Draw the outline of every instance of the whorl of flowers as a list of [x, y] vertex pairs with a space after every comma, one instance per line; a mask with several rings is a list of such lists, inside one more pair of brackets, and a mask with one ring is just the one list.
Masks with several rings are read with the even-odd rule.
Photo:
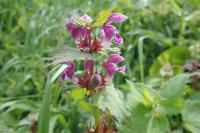
[[[71, 80], [75, 84], [90, 91], [94, 95], [97, 91], [101, 91], [105, 89], [106, 84], [112, 80], [114, 76], [117, 72], [122, 73], [125, 71], [126, 67], [117, 65], [125, 59], [121, 56], [120, 56], [119, 52], [113, 52], [109, 54], [109, 50], [113, 48], [112, 42], [116, 44], [121, 45], [123, 44], [123, 39], [120, 34], [116, 27], [113, 26], [112, 23], [120, 23], [127, 19], [127, 16], [120, 13], [110, 13], [109, 15], [100, 27], [95, 26], [95, 21], [91, 17], [86, 14], [80, 15], [76, 12], [71, 16], [71, 18], [67, 20], [66, 25], [66, 29], [70, 32], [75, 44], [75, 47], [84, 53], [88, 53], [92, 55], [99, 56], [103, 55], [98, 53], [104, 53], [103, 56], [108, 58], [102, 61], [97, 61], [93, 59], [84, 59], [84, 70], [83, 74], [77, 75], [75, 73], [75, 65], [73, 61], [60, 62], [60, 64], [64, 64], [67, 66], [62, 73], [61, 78], [62, 81], [67, 80]], [[101, 66], [95, 65], [97, 62]]]

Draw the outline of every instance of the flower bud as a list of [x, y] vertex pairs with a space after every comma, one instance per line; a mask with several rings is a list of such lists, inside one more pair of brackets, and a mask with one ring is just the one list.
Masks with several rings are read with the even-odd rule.
[[102, 83], [102, 79], [100, 75], [98, 74], [94, 74], [91, 76], [90, 83], [91, 87], [94, 88], [99, 87]]

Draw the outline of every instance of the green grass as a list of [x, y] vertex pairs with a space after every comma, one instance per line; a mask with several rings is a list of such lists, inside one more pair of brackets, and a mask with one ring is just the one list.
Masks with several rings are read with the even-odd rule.
[[[122, 47], [122, 53], [126, 60], [127, 70], [124, 75], [117, 75], [114, 79], [115, 85], [123, 90], [127, 80], [147, 83], [153, 78], [149, 76], [149, 69], [154, 62], [157, 56], [167, 49], [177, 46], [184, 46], [188, 48], [189, 46], [199, 44], [200, 40], [200, 4], [199, 0], [170, 0], [166, 1], [156, 0], [150, 0], [146, 7], [138, 0], [88, 0], [13, 0], [0, 0], [0, 122], [5, 130], [20, 132], [27, 132], [35, 125], [29, 120], [23, 124], [23, 120], [27, 120], [28, 115], [33, 114], [37, 114], [30, 119], [37, 122], [39, 111], [43, 112], [39, 120], [39, 131], [42, 133], [48, 132], [48, 122], [52, 125], [50, 132], [67, 132], [76, 133], [85, 131], [88, 126], [87, 120], [91, 118], [91, 114], [86, 110], [79, 107], [79, 103], [70, 98], [70, 93], [65, 87], [68, 83], [61, 84], [58, 80], [51, 85], [51, 91], [47, 92], [49, 84], [47, 78], [51, 67], [46, 67], [48, 61], [46, 60], [54, 49], [62, 47], [65, 45], [73, 46], [74, 45], [69, 33], [66, 31], [64, 23], [72, 10], [80, 10], [94, 17], [99, 11], [107, 9], [116, 5], [115, 11], [123, 13], [129, 17], [128, 21], [118, 26], [124, 39], [124, 44]], [[198, 55], [190, 57], [194, 59], [200, 56]], [[164, 81], [161, 77], [157, 77]]]

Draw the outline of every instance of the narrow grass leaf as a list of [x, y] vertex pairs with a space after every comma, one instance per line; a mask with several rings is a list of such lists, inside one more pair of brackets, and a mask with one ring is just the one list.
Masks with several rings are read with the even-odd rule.
[[39, 116], [39, 120], [38, 123], [39, 121], [38, 128], [38, 133], [49, 133], [49, 127], [50, 113], [50, 109], [51, 93], [51, 89], [50, 74], [49, 74], [47, 78], [46, 87], [45, 85], [44, 95], [41, 107]]

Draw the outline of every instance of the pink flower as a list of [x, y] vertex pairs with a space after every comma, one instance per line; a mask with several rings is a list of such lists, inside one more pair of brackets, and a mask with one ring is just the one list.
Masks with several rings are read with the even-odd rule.
[[61, 64], [66, 64], [67, 65], [63, 72], [61, 76], [61, 80], [63, 81], [67, 79], [68, 78], [72, 80], [73, 80], [74, 76], [75, 65], [71, 62], [65, 62]]
[[72, 36], [74, 39], [75, 40], [81, 40], [79, 39], [84, 38], [88, 35], [89, 31], [87, 28], [87, 27], [92, 21], [91, 17], [86, 14], [84, 14], [81, 16], [79, 16], [79, 14], [75, 12], [72, 16], [70, 20], [68, 20], [66, 24], [66, 28], [71, 32]]
[[122, 22], [128, 18], [128, 17], [120, 13], [112, 13], [110, 17], [108, 19], [107, 23], [118, 23]]
[[73, 24], [73, 22], [69, 20], [66, 25], [66, 27], [68, 30], [69, 31], [70, 31], [72, 36], [74, 40], [80, 40], [81, 38], [85, 38], [87, 35], [89, 31], [85, 28], [77, 27]]
[[88, 72], [92, 72], [91, 73], [93, 72], [94, 62], [93, 60], [85, 60], [84, 63], [85, 70]]
[[112, 78], [116, 72], [124, 73], [123, 72], [125, 71], [126, 67], [127, 66], [123, 66], [119, 67], [116, 65], [125, 59], [124, 58], [118, 54], [113, 54], [109, 56], [106, 62], [103, 62], [103, 66], [106, 70], [109, 77]]
[[101, 35], [105, 41], [111, 42], [113, 38], [115, 40], [113, 41], [117, 44], [123, 44], [123, 39], [119, 33], [119, 32], [115, 27], [110, 24], [113, 23], [118, 23], [122, 22], [128, 18], [128, 17], [120, 13], [112, 13], [111, 15], [103, 26], [103, 28], [100, 32]]
[[106, 80], [105, 82], [105, 78], [103, 74], [99, 74], [96, 69], [95, 73], [93, 70], [94, 70], [94, 61], [92, 60], [85, 60], [84, 62], [85, 72], [81, 75], [78, 76], [78, 80], [77, 84], [82, 88], [86, 88], [88, 90], [92, 92], [100, 91], [101, 90], [100, 88], [104, 86], [105, 86]]

